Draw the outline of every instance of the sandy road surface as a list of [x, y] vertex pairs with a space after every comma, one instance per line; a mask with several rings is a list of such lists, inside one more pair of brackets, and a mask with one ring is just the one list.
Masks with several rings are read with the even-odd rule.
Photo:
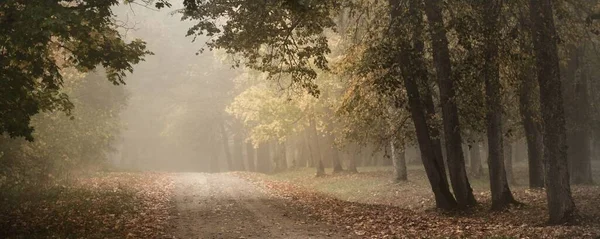
[[346, 231], [311, 220], [286, 204], [286, 200], [271, 196], [260, 188], [244, 180], [234, 176], [225, 174], [211, 174], [191, 173], [175, 175], [176, 190], [175, 188], [176, 217], [172, 221], [172, 234], [177, 238], [324, 238], [351, 238], [350, 234]]

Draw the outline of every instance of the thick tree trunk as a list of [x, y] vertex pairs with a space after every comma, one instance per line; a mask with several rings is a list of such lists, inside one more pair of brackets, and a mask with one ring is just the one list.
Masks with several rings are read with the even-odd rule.
[[[409, 8], [411, 10], [410, 14], [413, 36], [413, 40], [403, 40], [406, 36], [400, 31], [396, 30], [397, 24], [401, 24], [402, 18], [402, 7], [399, 0], [389, 0], [391, 8], [392, 30], [393, 34], [392, 37], [398, 41], [398, 45], [401, 49], [397, 57], [397, 60], [407, 92], [411, 115], [415, 128], [424, 167], [435, 197], [437, 208], [446, 209], [454, 209], [457, 205], [456, 201], [449, 189], [443, 159], [441, 155], [441, 149], [432, 136], [429, 125], [427, 123], [426, 110], [422, 103], [419, 88], [419, 82], [427, 85], [427, 72], [424, 68], [422, 33], [422, 22], [421, 1], [417, 0], [411, 0]], [[426, 95], [425, 100], [431, 100]]]
[[405, 151], [403, 146], [397, 147], [393, 139], [390, 143], [391, 154], [392, 162], [394, 170], [394, 179], [392, 179], [396, 182], [406, 181], [407, 179], [407, 169], [406, 164]]
[[439, 0], [425, 0], [425, 10], [429, 23], [431, 34], [434, 63], [438, 81], [442, 110], [445, 145], [447, 156], [447, 160], [450, 175], [451, 183], [459, 208], [465, 208], [476, 203], [467, 175], [461, 146], [462, 140], [460, 130], [457, 105], [453, 99], [456, 95], [452, 78], [452, 74], [451, 63], [445, 27], [441, 8], [443, 1]]
[[231, 150], [229, 144], [229, 137], [224, 125], [224, 121], [220, 123], [221, 139], [222, 145], [226, 159], [226, 162], [228, 167], [228, 171], [232, 171], [235, 170], [234, 165], [232, 159]]
[[480, 147], [479, 143], [475, 142], [470, 145], [470, 173], [472, 177], [477, 178], [481, 178], [483, 175], [482, 159], [481, 154]]
[[575, 207], [571, 193], [568, 168], [565, 120], [565, 113], [563, 105], [561, 79], [560, 81], [558, 50], [557, 45], [558, 38], [554, 24], [553, 8], [551, 0], [530, 0], [530, 14], [532, 25], [532, 32], [537, 66], [538, 80], [540, 88], [540, 94], [541, 110], [543, 121], [544, 162], [546, 179], [546, 187], [549, 215], [549, 224], [560, 224], [571, 220], [575, 211]]
[[255, 156], [255, 150], [253, 145], [251, 142], [247, 142], [246, 145], [246, 157], [247, 161], [248, 171], [254, 172], [256, 171]]

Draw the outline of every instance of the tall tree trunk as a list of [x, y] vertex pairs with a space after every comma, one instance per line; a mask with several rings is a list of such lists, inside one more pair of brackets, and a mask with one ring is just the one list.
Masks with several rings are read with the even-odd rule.
[[504, 155], [503, 149], [506, 145], [503, 141], [502, 100], [498, 56], [499, 50], [498, 45], [499, 35], [498, 22], [502, 7], [502, 0], [489, 0], [484, 3], [483, 7], [485, 44], [484, 57], [485, 61], [483, 70], [485, 83], [487, 112], [487, 127], [488, 149], [489, 154], [488, 165], [492, 198], [492, 210], [501, 210], [505, 208], [515, 201], [509, 188], [504, 161], [504, 157], [510, 157], [510, 155]]
[[229, 144], [229, 137], [227, 132], [225, 128], [224, 122], [220, 121], [221, 140], [223, 149], [225, 154], [227, 166], [228, 166], [228, 171], [232, 171], [235, 170], [233, 163], [232, 158], [231, 152]]
[[255, 156], [255, 150], [253, 145], [251, 142], [247, 142], [246, 145], [246, 157], [247, 161], [248, 171], [254, 172], [256, 171]]
[[406, 165], [405, 150], [403, 146], [398, 147], [395, 143], [395, 139], [394, 139], [390, 141], [390, 145], [392, 161], [393, 166], [394, 170], [394, 181], [397, 182], [406, 181], [407, 179], [407, 170]]
[[431, 34], [434, 63], [438, 81], [442, 110], [445, 145], [447, 156], [447, 160], [450, 175], [451, 183], [459, 208], [465, 208], [476, 203], [467, 175], [461, 146], [462, 141], [459, 123], [457, 104], [454, 100], [456, 95], [452, 75], [451, 63], [448, 45], [448, 41], [441, 8], [443, 1], [439, 0], [425, 0], [425, 11], [429, 23]]
[[470, 166], [470, 173], [472, 177], [477, 178], [481, 178], [483, 175], [482, 159], [481, 155], [480, 146], [478, 142], [475, 142], [470, 145], [470, 159], [471, 157]]
[[434, 194], [437, 208], [446, 209], [454, 209], [457, 205], [456, 200], [450, 191], [447, 181], [443, 159], [441, 153], [441, 149], [432, 136], [429, 125], [427, 123], [426, 110], [420, 95], [419, 86], [419, 81], [427, 86], [427, 72], [424, 68], [425, 62], [423, 58], [422, 23], [421, 0], [410, 0], [410, 19], [412, 27], [413, 40], [402, 40], [406, 37], [402, 32], [397, 29], [402, 20], [402, 7], [399, 0], [389, 0], [391, 8], [390, 13], [392, 21], [392, 37], [398, 41], [398, 44], [401, 49], [397, 57], [397, 63], [396, 67], [400, 67], [401, 74], [407, 91], [411, 115], [415, 128], [424, 167]]
[[558, 39], [554, 23], [552, 0], [530, 0], [530, 14], [532, 25], [532, 31], [540, 92], [541, 111], [543, 120], [544, 164], [545, 162], [546, 188], [550, 224], [560, 224], [571, 220], [575, 210], [575, 205], [572, 198], [569, 177], [567, 157], [565, 118], [562, 95], [562, 88], [559, 70], [559, 63], [557, 43]]
[[521, 77], [521, 85], [519, 91], [519, 108], [525, 133], [527, 148], [528, 167], [529, 175], [529, 187], [533, 189], [544, 187], [543, 147], [543, 138], [541, 130], [541, 124], [538, 119], [539, 112], [537, 100], [534, 97], [534, 92], [538, 91], [536, 83], [533, 79], [533, 75], [531, 70], [524, 70]]

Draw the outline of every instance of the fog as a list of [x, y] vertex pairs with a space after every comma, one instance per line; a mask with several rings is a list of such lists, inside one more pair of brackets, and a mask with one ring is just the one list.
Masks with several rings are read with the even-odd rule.
[[155, 54], [147, 57], [145, 61], [135, 66], [134, 73], [128, 76], [126, 88], [130, 95], [129, 103], [120, 116], [125, 127], [115, 146], [117, 150], [111, 159], [116, 166], [128, 169], [177, 171], [207, 171], [210, 154], [206, 150], [218, 146], [215, 135], [226, 116], [225, 108], [233, 98], [233, 82], [236, 72], [229, 64], [225, 63], [224, 56], [219, 57], [216, 52], [206, 51], [201, 54], [197, 54], [201, 48], [205, 47], [206, 38], [198, 37], [194, 43], [192, 37], [186, 37], [185, 33], [192, 24], [180, 20], [181, 16], [175, 10], [182, 7], [176, 5], [169, 9], [160, 11], [139, 5], [133, 4], [118, 7], [115, 12], [119, 20], [123, 22], [127, 37], [131, 39], [140, 38], [147, 42], [148, 49]]

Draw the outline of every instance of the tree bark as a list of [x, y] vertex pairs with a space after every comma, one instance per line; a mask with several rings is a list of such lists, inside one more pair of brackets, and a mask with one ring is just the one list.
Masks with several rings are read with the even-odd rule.
[[393, 166], [394, 170], [394, 179], [392, 179], [396, 182], [407, 181], [407, 169], [406, 164], [405, 151], [403, 146], [398, 147], [395, 143], [395, 139], [390, 141], [390, 145], [392, 161]]
[[568, 170], [566, 137], [565, 116], [562, 94], [562, 87], [560, 77], [557, 41], [558, 39], [554, 23], [553, 8], [551, 0], [530, 0], [530, 14], [532, 25], [533, 42], [536, 59], [538, 81], [540, 88], [540, 94], [541, 110], [543, 121], [544, 162], [546, 179], [546, 188], [550, 224], [561, 224], [571, 220], [575, 211], [575, 206], [572, 198]]
[[432, 42], [433, 56], [439, 87], [442, 110], [445, 145], [447, 156], [447, 160], [450, 175], [451, 183], [459, 208], [465, 208], [476, 203], [467, 175], [461, 146], [462, 140], [460, 130], [457, 105], [454, 100], [456, 95], [452, 78], [452, 74], [451, 63], [445, 27], [441, 7], [443, 2], [440, 0], [425, 0], [425, 11], [429, 23]]
[[426, 115], [426, 110], [422, 101], [419, 89], [419, 81], [427, 86], [427, 72], [424, 68], [425, 64], [422, 48], [424, 44], [422, 40], [422, 13], [420, 10], [423, 3], [419, 0], [411, 0], [409, 6], [413, 37], [413, 40], [402, 40], [406, 37], [402, 32], [397, 29], [402, 20], [402, 7], [399, 0], [389, 0], [391, 8], [390, 13], [392, 21], [391, 31], [394, 35], [390, 36], [397, 41], [400, 51], [397, 57], [396, 64], [400, 69], [407, 93], [410, 109], [412, 119], [414, 123], [420, 150], [424, 167], [435, 197], [437, 208], [446, 209], [451, 209], [456, 208], [457, 203], [449, 188], [440, 147], [436, 148], [436, 141], [432, 136]]

